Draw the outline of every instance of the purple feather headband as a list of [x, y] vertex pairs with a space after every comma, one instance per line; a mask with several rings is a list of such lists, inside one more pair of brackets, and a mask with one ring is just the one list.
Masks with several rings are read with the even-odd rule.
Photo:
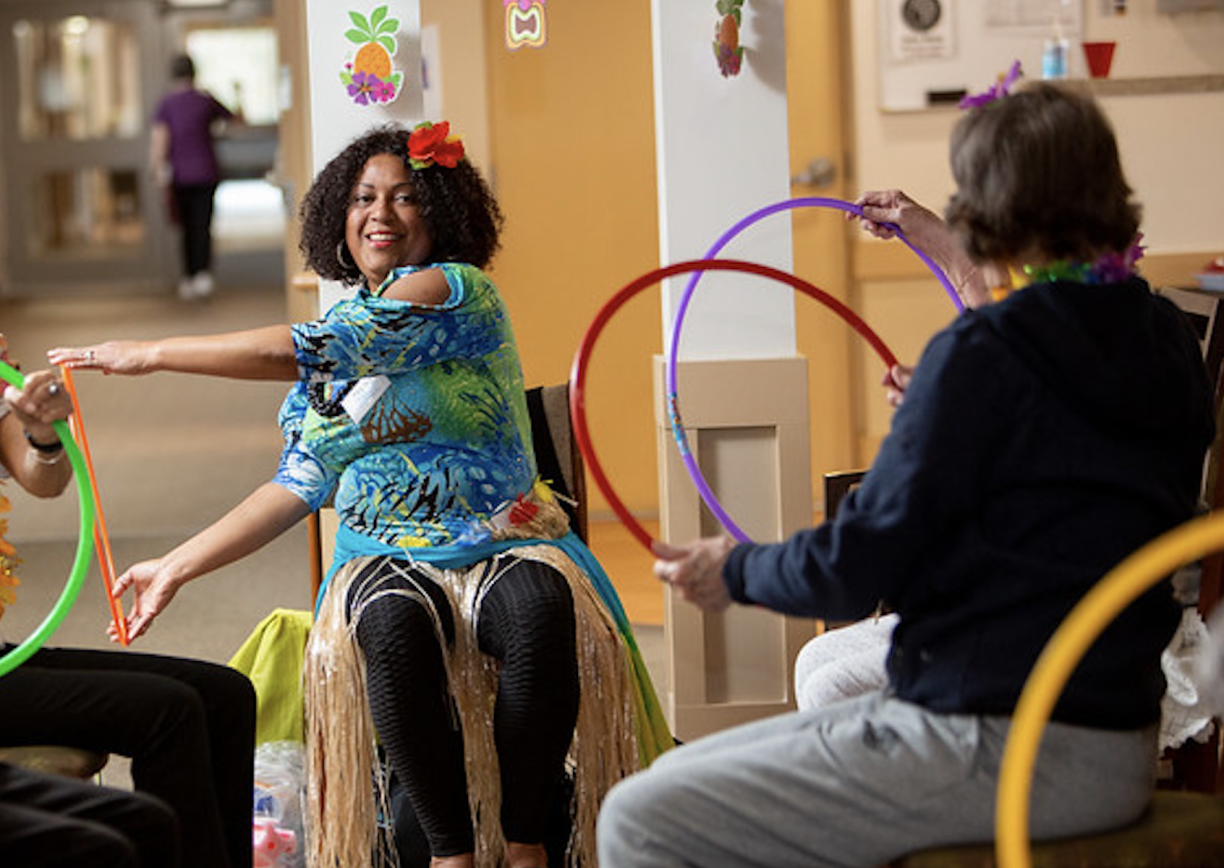
[[991, 87], [980, 93], [967, 95], [959, 101], [958, 108], [965, 109], [979, 107], [996, 100], [1007, 95], [1015, 84], [1023, 75], [1020, 60], [1015, 60], [1005, 75], [1000, 75]]

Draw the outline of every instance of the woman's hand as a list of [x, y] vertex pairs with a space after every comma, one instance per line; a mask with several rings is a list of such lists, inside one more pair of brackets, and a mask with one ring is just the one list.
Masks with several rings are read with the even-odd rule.
[[[310, 514], [310, 507], [301, 499], [277, 483], [266, 482], [214, 523], [158, 558], [137, 563], [119, 576], [111, 590], [116, 598], [130, 589], [134, 592], [133, 603], [126, 620], [129, 638], [136, 638], [148, 630], [153, 620], [171, 601], [183, 585], [236, 561], [255, 551]], [[111, 637], [117, 638], [112, 624]]]
[[[931, 255], [942, 253], [944, 249], [955, 244], [951, 234], [943, 220], [933, 212], [917, 203], [901, 191], [891, 190], [864, 192], [855, 202], [862, 210], [862, 216], [858, 218], [864, 230], [876, 237], [887, 239], [894, 238], [898, 227], [910, 242]], [[848, 213], [848, 219], [856, 219], [856, 215]]]
[[905, 365], [897, 364], [889, 369], [882, 379], [881, 383], [886, 389], [888, 403], [894, 408], [899, 407], [904, 398], [904, 394], [908, 387], [912, 378], [914, 367]]
[[292, 381], [299, 377], [290, 325], [285, 324], [210, 335], [177, 336], [148, 341], [112, 341], [84, 347], [58, 347], [48, 352], [49, 361], [76, 369], [99, 370], [108, 374], [139, 375], [165, 371], [226, 377], [238, 379]]
[[99, 344], [82, 347], [59, 347], [51, 349], [47, 355], [51, 364], [64, 366], [72, 369], [97, 370], [107, 374], [142, 375], [156, 371], [150, 342], [134, 341], [110, 341]]
[[685, 600], [706, 611], [719, 612], [727, 610], [732, 601], [722, 576], [722, 570], [729, 552], [735, 545], [734, 541], [725, 537], [703, 538], [687, 545], [677, 546], [657, 541], [651, 548], [658, 559], [653, 567], [656, 577], [675, 588]]
[[[147, 631], [155, 618], [173, 599], [182, 583], [170, 575], [163, 558], [136, 563], [117, 578], [112, 589], [113, 596], [118, 599], [129, 589], [133, 590], [133, 601], [129, 612], [125, 617], [129, 640], [139, 637]], [[117, 632], [113, 623], [107, 629], [112, 641], [118, 641]]]
[[11, 411], [0, 418], [0, 463], [24, 490], [35, 497], [50, 498], [61, 494], [72, 478], [72, 469], [53, 424], [67, 419], [72, 410], [71, 400], [56, 372], [42, 369], [25, 376], [22, 389], [9, 385], [3, 389], [3, 396]]
[[854, 203], [861, 207], [862, 215], [847, 214], [847, 219], [858, 219], [864, 230], [876, 237], [886, 239], [896, 237], [898, 229], [903, 233], [907, 242], [927, 255], [946, 275], [964, 306], [968, 308], [980, 307], [992, 301], [986, 280], [962, 248], [955, 236], [941, 217], [918, 203], [901, 191], [892, 190], [864, 192]]
[[3, 395], [12, 412], [21, 422], [29, 436], [38, 442], [50, 444], [58, 439], [51, 423], [66, 420], [72, 411], [71, 399], [57, 374], [49, 370], [39, 370], [26, 375], [21, 390], [9, 384], [4, 389]]

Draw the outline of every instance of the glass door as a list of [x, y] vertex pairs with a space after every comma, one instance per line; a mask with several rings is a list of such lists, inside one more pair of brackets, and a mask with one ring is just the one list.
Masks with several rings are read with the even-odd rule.
[[173, 265], [163, 203], [147, 172], [148, 120], [163, 77], [150, 65], [157, 36], [154, 3], [107, 0], [62, 3], [57, 0], [0, 0], [0, 164], [3, 168], [0, 203], [0, 294], [19, 297], [109, 289], [140, 292], [166, 289], [172, 283]]

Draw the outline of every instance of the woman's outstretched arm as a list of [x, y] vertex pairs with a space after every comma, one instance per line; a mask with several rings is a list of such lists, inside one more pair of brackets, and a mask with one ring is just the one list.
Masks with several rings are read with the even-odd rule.
[[118, 577], [113, 588], [114, 595], [119, 598], [130, 589], [133, 593], [133, 602], [126, 617], [128, 634], [133, 639], [147, 631], [158, 614], [163, 611], [183, 585], [252, 553], [277, 537], [310, 513], [309, 505], [277, 483], [265, 483], [220, 519], [161, 557], [135, 564]]
[[98, 370], [108, 374], [141, 375], [162, 371], [201, 374], [239, 379], [293, 381], [299, 377], [289, 325], [275, 325], [260, 328], [210, 335], [172, 337], [145, 341], [121, 340], [80, 347], [57, 347], [47, 352], [51, 364], [82, 370]]

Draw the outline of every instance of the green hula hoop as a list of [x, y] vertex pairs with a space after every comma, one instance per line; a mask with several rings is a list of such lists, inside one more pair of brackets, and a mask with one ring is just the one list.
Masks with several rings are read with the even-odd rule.
[[[55, 606], [38, 627], [27, 639], [0, 658], [0, 676], [7, 674], [20, 665], [36, 652], [58, 627], [74, 603], [83, 585], [93, 554], [93, 529], [95, 518], [95, 505], [91, 489], [88, 483], [88, 469], [66, 421], [55, 421], [53, 427], [64, 448], [74, 472], [78, 490], [80, 509], [80, 527], [76, 555], [65, 587]], [[0, 362], [0, 377], [18, 389], [23, 387], [24, 377], [8, 364]]]

